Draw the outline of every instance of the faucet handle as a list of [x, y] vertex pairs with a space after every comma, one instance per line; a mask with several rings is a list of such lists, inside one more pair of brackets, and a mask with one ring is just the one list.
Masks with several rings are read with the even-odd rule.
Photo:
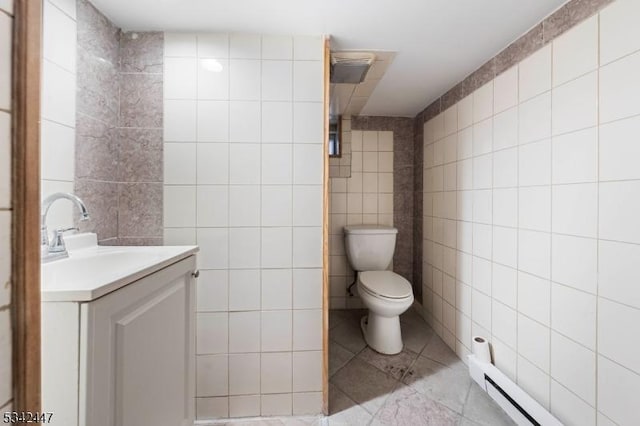
[[66, 247], [64, 241], [63, 236], [65, 232], [73, 231], [77, 231], [80, 229], [76, 227], [71, 227], [67, 228], [63, 228], [55, 229], [54, 232], [53, 238], [50, 244], [49, 249], [50, 253], [62, 252], [66, 251]]
[[46, 225], [42, 225], [41, 228], [41, 246], [46, 247], [48, 248], [49, 244], [49, 242], [48, 229]]

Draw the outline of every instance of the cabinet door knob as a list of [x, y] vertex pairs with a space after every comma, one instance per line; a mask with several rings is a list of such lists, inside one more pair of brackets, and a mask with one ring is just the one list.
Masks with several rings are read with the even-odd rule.
[[191, 275], [195, 278], [199, 278], [200, 274], [200, 271], [199, 270], [195, 270]]

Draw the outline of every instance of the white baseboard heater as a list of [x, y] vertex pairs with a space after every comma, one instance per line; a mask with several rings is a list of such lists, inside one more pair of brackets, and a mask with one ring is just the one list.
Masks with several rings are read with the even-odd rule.
[[494, 399], [499, 406], [520, 426], [562, 426], [563, 424], [552, 415], [541, 405], [500, 371], [492, 364], [481, 361], [474, 355], [468, 356], [470, 374], [473, 380]]

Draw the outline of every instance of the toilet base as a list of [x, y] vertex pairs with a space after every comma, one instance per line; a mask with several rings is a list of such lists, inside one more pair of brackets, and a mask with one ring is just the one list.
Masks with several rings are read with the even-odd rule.
[[362, 317], [360, 323], [365, 341], [369, 347], [377, 352], [388, 355], [394, 355], [400, 353], [403, 348], [399, 316], [389, 317], [384, 317], [373, 314], [370, 309], [368, 315]]

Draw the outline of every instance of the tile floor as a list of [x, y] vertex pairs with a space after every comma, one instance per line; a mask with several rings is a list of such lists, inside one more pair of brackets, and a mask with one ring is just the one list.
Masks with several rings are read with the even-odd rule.
[[511, 419], [470, 379], [466, 365], [456, 356], [415, 311], [410, 310], [400, 318], [405, 349], [399, 354], [392, 356], [378, 354], [366, 346], [359, 325], [360, 318], [367, 313], [363, 310], [336, 310], [330, 312], [329, 399], [330, 417], [305, 417], [227, 420], [218, 424], [253, 426], [353, 425], [390, 426], [445, 426], [449, 425], [470, 426], [483, 425], [487, 426], [514, 425]]
[[410, 310], [400, 318], [405, 349], [399, 354], [392, 356], [378, 354], [366, 346], [359, 327], [359, 320], [367, 311], [353, 310], [348, 311], [331, 311], [329, 327], [330, 351], [329, 365], [330, 383], [329, 392], [330, 424], [382, 426], [387, 425], [407, 426], [428, 425], [440, 426], [451, 425], [480, 425], [493, 426], [514, 424], [508, 416], [470, 379], [467, 367], [414, 310]]
[[283, 417], [243, 419], [227, 419], [223, 421], [218, 421], [211, 423], [200, 423], [196, 422], [196, 425], [201, 426], [205, 425], [226, 426], [324, 426], [329, 424], [325, 419], [327, 417], [309, 416], [304, 417]]

